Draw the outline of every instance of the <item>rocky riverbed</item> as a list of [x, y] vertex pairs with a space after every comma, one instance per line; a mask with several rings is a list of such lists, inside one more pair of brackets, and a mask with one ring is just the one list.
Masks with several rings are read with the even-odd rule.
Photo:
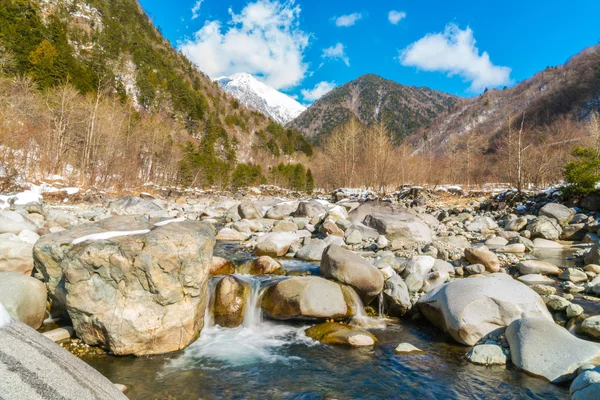
[[527, 196], [512, 191], [482, 197], [444, 196], [416, 188], [380, 199], [339, 191], [330, 196], [303, 198], [290, 193], [266, 195], [257, 190], [237, 195], [190, 193], [177, 197], [145, 194], [118, 198], [87, 195], [55, 202], [31, 201], [29, 197], [5, 195], [0, 213], [0, 304], [4, 317], [0, 333], [18, 343], [21, 330], [41, 344], [33, 347], [27, 341], [13, 349], [0, 342], [0, 368], [12, 378], [0, 384], [5, 393], [18, 394], [21, 386], [35, 388], [33, 363], [14, 368], [20, 357], [33, 359], [43, 346], [49, 363], [57, 356], [73, 368], [41, 377], [46, 387], [68, 399], [98, 396], [73, 372], [81, 362], [52, 342], [56, 341], [105, 375], [86, 369], [107, 393], [99, 398], [120, 398], [108, 380], [128, 386], [128, 398], [213, 398], [304, 398], [373, 396], [379, 398], [483, 397], [600, 399], [600, 276], [599, 218], [593, 201], [564, 205], [553, 191]]

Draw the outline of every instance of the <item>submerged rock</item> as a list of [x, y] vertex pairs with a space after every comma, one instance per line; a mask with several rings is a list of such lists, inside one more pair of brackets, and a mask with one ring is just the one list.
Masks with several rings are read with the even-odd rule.
[[458, 342], [472, 346], [476, 344], [482, 337], [494, 332], [500, 332], [514, 320], [526, 317], [536, 317], [551, 321], [552, 318], [540, 296], [525, 285], [504, 274], [495, 274], [488, 277], [483, 277], [455, 280], [433, 290], [418, 300], [418, 307], [431, 323], [447, 332]]
[[584, 371], [571, 383], [570, 390], [571, 400], [596, 400], [600, 398], [600, 366], [592, 369]]
[[341, 345], [346, 345], [356, 347], [372, 346], [377, 341], [376, 337], [366, 330], [356, 326], [351, 326], [347, 324], [332, 322], [327, 322], [309, 328], [305, 331], [306, 335], [316, 340], [326, 344]]
[[507, 358], [500, 346], [491, 344], [484, 344], [482, 345], [478, 345], [472, 348], [467, 355], [467, 358], [472, 362], [476, 364], [485, 365], [505, 365], [507, 361]]
[[553, 321], [537, 318], [525, 318], [514, 321], [506, 330], [506, 337], [510, 346], [512, 362], [515, 366], [532, 374], [545, 378], [554, 383], [558, 383], [572, 380], [576, 375], [577, 369], [586, 364], [596, 365], [600, 364], [600, 345], [580, 339], [574, 336], [565, 329], [557, 325]]
[[401, 343], [395, 348], [394, 353], [399, 354], [423, 354], [426, 352], [408, 343]]

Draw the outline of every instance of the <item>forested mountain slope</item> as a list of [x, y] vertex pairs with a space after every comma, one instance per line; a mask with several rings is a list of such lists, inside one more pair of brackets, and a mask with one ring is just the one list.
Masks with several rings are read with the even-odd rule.
[[[135, 0], [3, 0], [0, 5], [0, 112], [2, 116], [0, 136], [4, 161], [26, 169], [35, 167], [37, 173], [75, 174], [91, 183], [133, 181], [178, 182], [204, 185], [227, 181], [238, 162], [278, 163], [280, 156], [294, 159], [312, 151], [301, 135], [288, 131], [261, 114], [247, 109], [198, 70], [164, 38]], [[24, 150], [31, 157], [23, 157]]]
[[368, 74], [335, 89], [325, 95], [289, 124], [288, 126], [303, 133], [308, 137], [315, 139], [329, 135], [334, 128], [345, 123], [352, 117], [356, 117], [363, 125], [370, 126], [383, 122], [386, 127], [395, 137], [399, 139], [414, 133], [420, 128], [426, 126], [436, 117], [452, 108], [460, 100], [456, 96], [422, 87], [405, 86], [372, 74]]

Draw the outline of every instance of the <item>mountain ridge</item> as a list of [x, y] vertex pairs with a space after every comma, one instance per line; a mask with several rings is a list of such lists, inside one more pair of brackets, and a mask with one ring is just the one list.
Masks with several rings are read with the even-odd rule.
[[355, 117], [362, 123], [368, 126], [377, 124], [383, 121], [395, 138], [400, 139], [413, 133], [418, 129], [428, 124], [437, 116], [455, 105], [460, 100], [457, 96], [423, 87], [407, 86], [374, 74], [365, 74], [356, 79], [334, 89], [319, 99], [304, 112], [291, 122], [288, 126], [301, 132], [314, 140], [327, 135], [336, 127]]

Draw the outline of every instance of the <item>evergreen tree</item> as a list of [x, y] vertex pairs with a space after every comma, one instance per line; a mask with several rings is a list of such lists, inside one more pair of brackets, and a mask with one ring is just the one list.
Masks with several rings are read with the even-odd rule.
[[314, 180], [311, 169], [309, 168], [306, 173], [306, 192], [310, 194], [314, 191]]
[[565, 179], [568, 185], [563, 192], [568, 196], [572, 196], [584, 194], [589, 194], [596, 191], [596, 186], [600, 180], [600, 156], [596, 150], [592, 148], [579, 147], [574, 148], [572, 155], [577, 159], [565, 165], [564, 170]]

